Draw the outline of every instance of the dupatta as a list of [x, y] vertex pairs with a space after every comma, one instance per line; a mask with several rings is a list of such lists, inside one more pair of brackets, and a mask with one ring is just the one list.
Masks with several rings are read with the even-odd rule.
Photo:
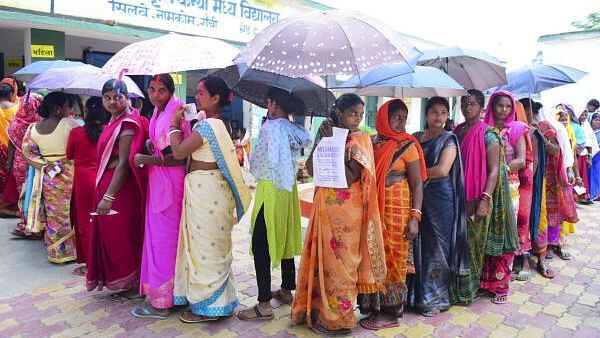
[[388, 101], [381, 106], [378, 111], [376, 117], [376, 128], [379, 137], [397, 141], [395, 142], [386, 142], [374, 152], [375, 166], [375, 174], [377, 185], [377, 193], [379, 205], [379, 211], [380, 215], [384, 215], [385, 199], [385, 179], [390, 168], [395, 151], [398, 145], [406, 141], [413, 142], [419, 154], [421, 178], [424, 182], [427, 178], [427, 174], [423, 151], [417, 139], [412, 135], [405, 132], [398, 133], [393, 130], [389, 124], [389, 105], [396, 100], [401, 99], [394, 99]]

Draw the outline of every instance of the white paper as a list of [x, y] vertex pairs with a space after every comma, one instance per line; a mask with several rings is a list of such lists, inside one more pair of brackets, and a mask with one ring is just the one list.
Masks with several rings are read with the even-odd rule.
[[577, 195], [584, 195], [586, 192], [586, 188], [582, 186], [574, 186], [574, 191], [575, 191]]
[[332, 127], [333, 136], [322, 138], [314, 151], [312, 160], [313, 168], [313, 183], [315, 186], [335, 188], [347, 188], [347, 184], [345, 172], [345, 165], [344, 160], [346, 139], [348, 134], [348, 129]]
[[196, 104], [194, 103], [190, 103], [185, 105], [184, 106], [184, 119], [188, 121], [190, 121], [196, 118], [197, 112]]
[[[107, 216], [119, 214], [119, 212], [111, 209], [108, 213], [109, 214], [103, 215], [101, 216]], [[90, 215], [93, 216], [98, 216], [100, 215], [96, 212], [90, 212]]]

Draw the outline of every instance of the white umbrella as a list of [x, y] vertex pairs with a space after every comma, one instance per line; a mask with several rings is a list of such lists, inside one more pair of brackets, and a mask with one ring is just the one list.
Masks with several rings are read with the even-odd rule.
[[[28, 84], [28, 88], [32, 90], [43, 89], [47, 89], [51, 91], [61, 91], [65, 93], [92, 96], [101, 96], [102, 87], [105, 82], [114, 77], [108, 74], [102, 73], [100, 68], [90, 65], [83, 65], [69, 68], [58, 68], [50, 69], [41, 73]], [[131, 78], [124, 76], [123, 79], [127, 87], [130, 96], [144, 97], [143, 93]]]
[[182, 35], [174, 33], [170, 33], [159, 37], [130, 44], [119, 51], [101, 68], [103, 72], [116, 76], [125, 69], [127, 74], [134, 75], [150, 75], [200, 69], [206, 69], [223, 68], [233, 64], [232, 60], [238, 54], [239, 50], [233, 46], [221, 40], [206, 37]]
[[292, 16], [272, 24], [259, 33], [236, 58], [235, 63], [245, 63], [251, 68], [292, 77], [301, 77], [309, 75], [334, 75], [339, 74], [356, 75], [387, 63], [401, 63], [406, 62], [408, 55], [414, 52], [414, 47], [404, 38], [380, 22], [362, 14], [337, 11], [322, 12], [313, 11], [306, 13]]
[[28, 82], [35, 78], [39, 74], [50, 69], [65, 68], [80, 66], [84, 65], [84, 63], [76, 61], [52, 60], [54, 61], [37, 61], [30, 64], [20, 69], [13, 74], [15, 79], [24, 81]]

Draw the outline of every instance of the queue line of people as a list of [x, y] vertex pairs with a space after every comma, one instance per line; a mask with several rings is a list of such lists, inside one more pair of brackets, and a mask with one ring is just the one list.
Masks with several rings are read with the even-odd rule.
[[[355, 306], [366, 316], [358, 322], [365, 328], [375, 330], [397, 325], [406, 307], [416, 308], [425, 316], [434, 316], [457, 303], [469, 303], [488, 292], [496, 304], [506, 303], [513, 272], [518, 278], [523, 270], [513, 269], [515, 257], [538, 256], [537, 270], [547, 279], [554, 276], [546, 264], [550, 244], [561, 258], [569, 258], [564, 250], [565, 237], [578, 219], [569, 183], [575, 182], [575, 160], [564, 153], [577, 150], [565, 107], [559, 107], [556, 120], [546, 119], [537, 102], [520, 102], [525, 113], [517, 113], [519, 105], [510, 92], [494, 92], [481, 119], [485, 96], [474, 89], [460, 100], [465, 122], [446, 132], [449, 102], [441, 97], [430, 98], [426, 107], [426, 130], [410, 136], [405, 129], [409, 110], [401, 99], [388, 100], [377, 112], [375, 137], [358, 130], [364, 114], [364, 101], [352, 93], [337, 98], [333, 115], [320, 126], [316, 141], [332, 135], [332, 127], [349, 129], [345, 154], [345, 173], [348, 189], [316, 187], [307, 234], [302, 248], [296, 173], [300, 151], [311, 144], [310, 133], [288, 117], [306, 111], [302, 100], [274, 87], [267, 94], [268, 118], [261, 128], [257, 146], [249, 160], [258, 185], [250, 224], [258, 290], [258, 305], [237, 313], [241, 320], [272, 320], [271, 297], [291, 305], [291, 323], [304, 323], [321, 333], [346, 333], [356, 325]], [[231, 91], [221, 79], [210, 75], [200, 80], [196, 89], [196, 103], [206, 116], [192, 125], [184, 118], [184, 105], [175, 97], [172, 77], [163, 73], [152, 78], [147, 92], [155, 108], [150, 122], [133, 112], [128, 102], [126, 83], [113, 79], [103, 85], [101, 105], [111, 118], [104, 127], [98, 100], [90, 98], [85, 126], [79, 129], [68, 117], [73, 102], [67, 94], [49, 93], [37, 110], [43, 121], [31, 123], [23, 138], [23, 155], [34, 171], [24, 233], [45, 233], [50, 260], [59, 263], [75, 259], [76, 240], [88, 290], [119, 290], [111, 297], [117, 302], [146, 297], [146, 302], [130, 311], [136, 317], [166, 319], [175, 305], [190, 305], [178, 318], [189, 323], [212, 321], [231, 316], [238, 304], [232, 270], [232, 227], [247, 211], [252, 196], [244, 183], [229, 124], [220, 111], [231, 102]], [[271, 291], [271, 269], [282, 265], [282, 288]], [[96, 148], [96, 172], [89, 171], [94, 159], [83, 160], [81, 148]], [[93, 178], [94, 204], [83, 202]], [[600, 127], [600, 113], [590, 114], [590, 128]], [[63, 202], [70, 199], [73, 190], [73, 218]], [[297, 278], [294, 259], [302, 255]], [[312, 152], [306, 164], [312, 175]], [[73, 181], [72, 158], [75, 162], [75, 185]]]

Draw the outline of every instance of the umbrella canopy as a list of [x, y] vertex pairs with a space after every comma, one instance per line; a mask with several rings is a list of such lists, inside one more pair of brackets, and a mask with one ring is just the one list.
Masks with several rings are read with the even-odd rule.
[[457, 47], [451, 47], [447, 48], [427, 50], [419, 57], [418, 65], [434, 67], [443, 70], [466, 89], [472, 89], [485, 90], [491, 87], [501, 85], [507, 83], [505, 68], [503, 62], [485, 52]]
[[490, 89], [486, 93], [492, 93], [498, 90], [506, 90], [510, 91], [514, 94], [536, 94], [548, 89], [576, 82], [586, 75], [586, 72], [566, 66], [551, 64], [545, 65], [528, 65], [507, 73], [508, 80], [508, 84]]
[[338, 74], [355, 75], [384, 64], [406, 62], [408, 55], [415, 49], [407, 40], [380, 22], [361, 14], [356, 14], [339, 11], [326, 12], [312, 11], [307, 13], [292, 16], [272, 24], [257, 34], [236, 59], [236, 63], [246, 62], [250, 68], [277, 73], [291, 77], [300, 77], [308, 75], [334, 75]]
[[[84, 65], [68, 68], [60, 68], [50, 69], [40, 74], [28, 84], [28, 88], [33, 90], [42, 89], [47, 89], [51, 91], [60, 91], [71, 94], [94, 96], [101, 96], [102, 88], [105, 82], [114, 77], [108, 74], [102, 73], [100, 68], [90, 65], [82, 64]], [[143, 93], [131, 78], [124, 76], [123, 80], [127, 86], [128, 90], [130, 96], [144, 97]]]
[[307, 108], [307, 113], [316, 116], [329, 116], [330, 111], [335, 101], [335, 97], [332, 92], [324, 88], [326, 84], [319, 78], [309, 77], [293, 78], [273, 73], [248, 68], [247, 64], [237, 64], [215, 72], [213, 75], [220, 77], [229, 85], [236, 94], [245, 100], [264, 108], [267, 106], [266, 97], [270, 87], [276, 87], [284, 90], [299, 97], [305, 104]]
[[14, 73], [15, 79], [24, 81], [29, 82], [38, 75], [45, 71], [50, 69], [67, 68], [85, 65], [85, 64], [81, 62], [75, 61], [53, 60], [55, 61], [40, 61], [34, 62], [22, 68]]
[[221, 40], [205, 37], [183, 35], [174, 33], [170, 33], [159, 37], [130, 44], [119, 51], [101, 68], [103, 72], [116, 76], [125, 68], [130, 75], [150, 75], [200, 69], [223, 68], [231, 64], [234, 57], [238, 54], [239, 50], [233, 46]]
[[359, 95], [370, 96], [401, 97], [424, 97], [441, 96], [446, 97], [466, 95], [465, 89], [447, 74], [440, 70], [432, 67], [416, 66], [413, 72], [407, 72], [411, 70], [407, 64], [402, 65], [394, 64], [374, 69], [367, 73], [362, 79], [366, 86], [354, 89], [349, 89], [353, 87], [359, 87], [359, 79], [356, 75], [339, 86], [345, 89], [340, 90], [346, 92], [353, 92]]

